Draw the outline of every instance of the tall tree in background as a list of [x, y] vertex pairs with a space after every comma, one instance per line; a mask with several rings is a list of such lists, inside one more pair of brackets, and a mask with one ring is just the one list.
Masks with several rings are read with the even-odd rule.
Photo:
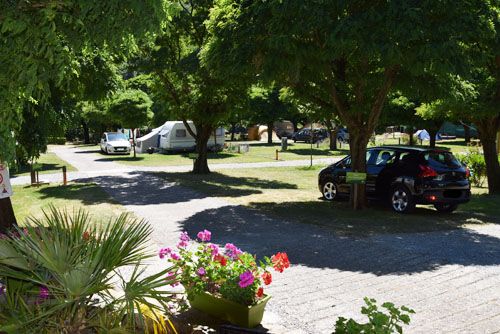
[[[176, 15], [169, 20], [162, 34], [157, 37], [154, 45], [144, 49], [145, 55], [144, 70], [155, 74], [162, 85], [169, 107], [184, 123], [190, 135], [195, 138], [197, 157], [194, 163], [193, 172], [197, 174], [204, 174], [210, 172], [208, 165], [208, 149], [207, 145], [210, 137], [218, 125], [227, 115], [230, 95], [235, 86], [230, 84], [227, 80], [215, 77], [210, 72], [199, 60], [200, 52], [210, 38], [205, 22], [213, 5], [214, 0], [197, 0], [185, 1], [171, 1], [177, 9]], [[194, 129], [188, 124], [187, 120], [193, 120]]]
[[280, 121], [286, 118], [290, 108], [289, 104], [280, 99], [280, 90], [276, 87], [267, 88], [256, 85], [250, 88], [249, 95], [249, 118], [252, 123], [257, 124], [263, 124], [267, 125], [267, 143], [272, 145], [272, 138], [275, 121]]
[[132, 135], [134, 158], [136, 158], [135, 130], [140, 127], [148, 125], [154, 115], [151, 110], [152, 102], [148, 95], [144, 91], [131, 89], [117, 93], [112, 99], [110, 103], [108, 112], [111, 118], [115, 120], [124, 128], [131, 129]]
[[[0, 158], [0, 162], [10, 162], [14, 159], [15, 141], [12, 135], [12, 130], [18, 129], [22, 118], [22, 108], [26, 102], [43, 103], [50, 99], [51, 84], [58, 88], [63, 87], [78, 74], [78, 56], [90, 49], [107, 49], [118, 54], [132, 48], [136, 38], [143, 36], [159, 28], [162, 22], [167, 16], [165, 3], [161, 0], [120, 0], [98, 1], [37, 1], [13, 0], [0, 2]], [[3, 206], [11, 206], [10, 199], [0, 201], [0, 213]]]
[[[379, 119], [388, 94], [394, 88], [413, 90], [418, 83], [424, 84], [430, 70], [436, 75], [444, 75], [457, 69], [464, 61], [463, 52], [468, 42], [474, 39], [484, 21], [485, 1], [480, 0], [470, 1], [333, 1], [329, 0], [309, 1], [275, 0], [250, 2], [237, 0], [219, 0], [211, 15], [208, 28], [214, 37], [204, 51], [203, 59], [220, 75], [230, 80], [240, 76], [252, 79], [258, 73], [263, 81], [267, 78], [291, 87], [300, 96], [332, 110], [349, 129], [353, 172], [366, 172], [366, 147]], [[361, 186], [356, 197], [351, 197], [354, 209], [362, 208], [365, 203], [365, 188]]]

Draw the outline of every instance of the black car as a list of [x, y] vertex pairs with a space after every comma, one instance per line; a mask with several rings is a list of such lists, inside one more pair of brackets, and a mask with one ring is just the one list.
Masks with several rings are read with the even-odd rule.
[[[439, 212], [452, 212], [457, 208], [458, 204], [468, 202], [470, 198], [469, 170], [456, 159], [451, 152], [441, 150], [411, 147], [395, 146], [382, 146], [368, 149], [366, 158], [367, 166], [366, 189], [368, 198], [387, 200], [396, 212], [407, 213], [414, 209], [416, 204], [433, 204]], [[350, 185], [346, 183], [346, 173], [351, 171], [351, 159], [348, 155], [342, 160], [323, 169], [319, 174], [318, 180], [320, 190], [325, 200], [332, 200], [341, 196], [348, 196], [350, 191]]]
[[323, 141], [324, 139], [328, 138], [328, 131], [325, 129], [320, 129], [320, 128], [312, 130], [312, 134], [310, 128], [304, 128], [292, 134], [292, 140], [295, 142], [302, 141], [308, 143], [312, 142], [315, 143], [319, 141]]

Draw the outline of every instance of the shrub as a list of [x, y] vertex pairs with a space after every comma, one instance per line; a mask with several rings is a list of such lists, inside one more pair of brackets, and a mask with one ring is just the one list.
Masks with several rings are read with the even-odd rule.
[[403, 306], [399, 308], [392, 303], [387, 302], [381, 305], [389, 312], [387, 313], [379, 310], [376, 304], [376, 300], [365, 297], [364, 299], [366, 306], [362, 306], [361, 313], [367, 316], [370, 322], [366, 323], [359, 323], [351, 319], [347, 320], [346, 318], [341, 317], [336, 321], [334, 334], [382, 334], [403, 333], [401, 323], [408, 325], [410, 322], [410, 318], [409, 314], [415, 314], [413, 310]]
[[[17, 229], [0, 240], [0, 280], [4, 296], [0, 301], [0, 332], [13, 333], [86, 333], [135, 332], [135, 328], [146, 328], [151, 322], [147, 314], [157, 314], [162, 310], [168, 310], [167, 303], [173, 299], [173, 294], [162, 289], [166, 281], [173, 284], [177, 277], [171, 276], [166, 280], [168, 269], [151, 276], [145, 276], [142, 262], [152, 256], [146, 252], [146, 244], [152, 229], [144, 222], [122, 215], [99, 230], [86, 212], [81, 211], [69, 214], [65, 211], [59, 211], [52, 207], [48, 213], [44, 212], [44, 218], [40, 220], [34, 218], [30, 219], [31, 226]], [[121, 270], [126, 266], [130, 269], [127, 278]]]
[[460, 162], [468, 167], [470, 171], [470, 180], [473, 185], [477, 187], [482, 187], [484, 183], [486, 172], [486, 164], [483, 155], [476, 150], [474, 151], [469, 151], [462, 155], [457, 155], [457, 158]]
[[172, 248], [164, 248], [159, 251], [160, 258], [168, 257], [176, 264], [179, 271], [180, 281], [187, 291], [188, 299], [192, 299], [197, 294], [204, 292], [209, 292], [240, 304], [253, 305], [264, 297], [264, 285], [269, 285], [272, 281], [272, 276], [268, 268], [273, 266], [276, 271], [281, 272], [290, 265], [286, 253], [278, 253], [270, 258], [266, 257], [258, 263], [254, 256], [241, 250], [230, 242], [222, 249], [210, 242], [212, 232], [205, 230], [197, 234], [200, 243], [192, 242], [186, 232], [182, 233], [176, 250]]
[[48, 144], [63, 145], [66, 143], [66, 138], [64, 137], [48, 137], [47, 142], [48, 140]]

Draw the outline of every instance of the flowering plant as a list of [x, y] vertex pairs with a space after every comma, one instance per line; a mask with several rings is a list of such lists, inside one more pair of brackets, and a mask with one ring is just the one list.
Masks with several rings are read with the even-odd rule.
[[287, 253], [277, 253], [270, 258], [266, 257], [262, 260], [257, 262], [255, 256], [243, 251], [231, 243], [227, 243], [223, 248], [211, 242], [211, 231], [205, 230], [197, 234], [198, 242], [192, 241], [186, 232], [182, 232], [176, 248], [161, 248], [158, 257], [163, 258], [169, 257], [171, 262], [175, 264], [178, 272], [168, 274], [178, 276], [188, 295], [188, 299], [192, 299], [197, 294], [208, 292], [240, 304], [253, 305], [264, 297], [264, 286], [271, 284], [273, 276], [268, 268], [273, 267], [276, 271], [281, 272], [290, 266]]

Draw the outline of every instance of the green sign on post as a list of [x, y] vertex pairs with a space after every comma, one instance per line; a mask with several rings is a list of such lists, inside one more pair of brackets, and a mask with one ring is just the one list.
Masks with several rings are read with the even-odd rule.
[[347, 172], [346, 175], [346, 182], [350, 184], [364, 184], [366, 181], [367, 174], [366, 173], [354, 172]]
[[199, 156], [199, 154], [197, 153], [189, 153], [188, 157], [191, 159], [197, 159]]

